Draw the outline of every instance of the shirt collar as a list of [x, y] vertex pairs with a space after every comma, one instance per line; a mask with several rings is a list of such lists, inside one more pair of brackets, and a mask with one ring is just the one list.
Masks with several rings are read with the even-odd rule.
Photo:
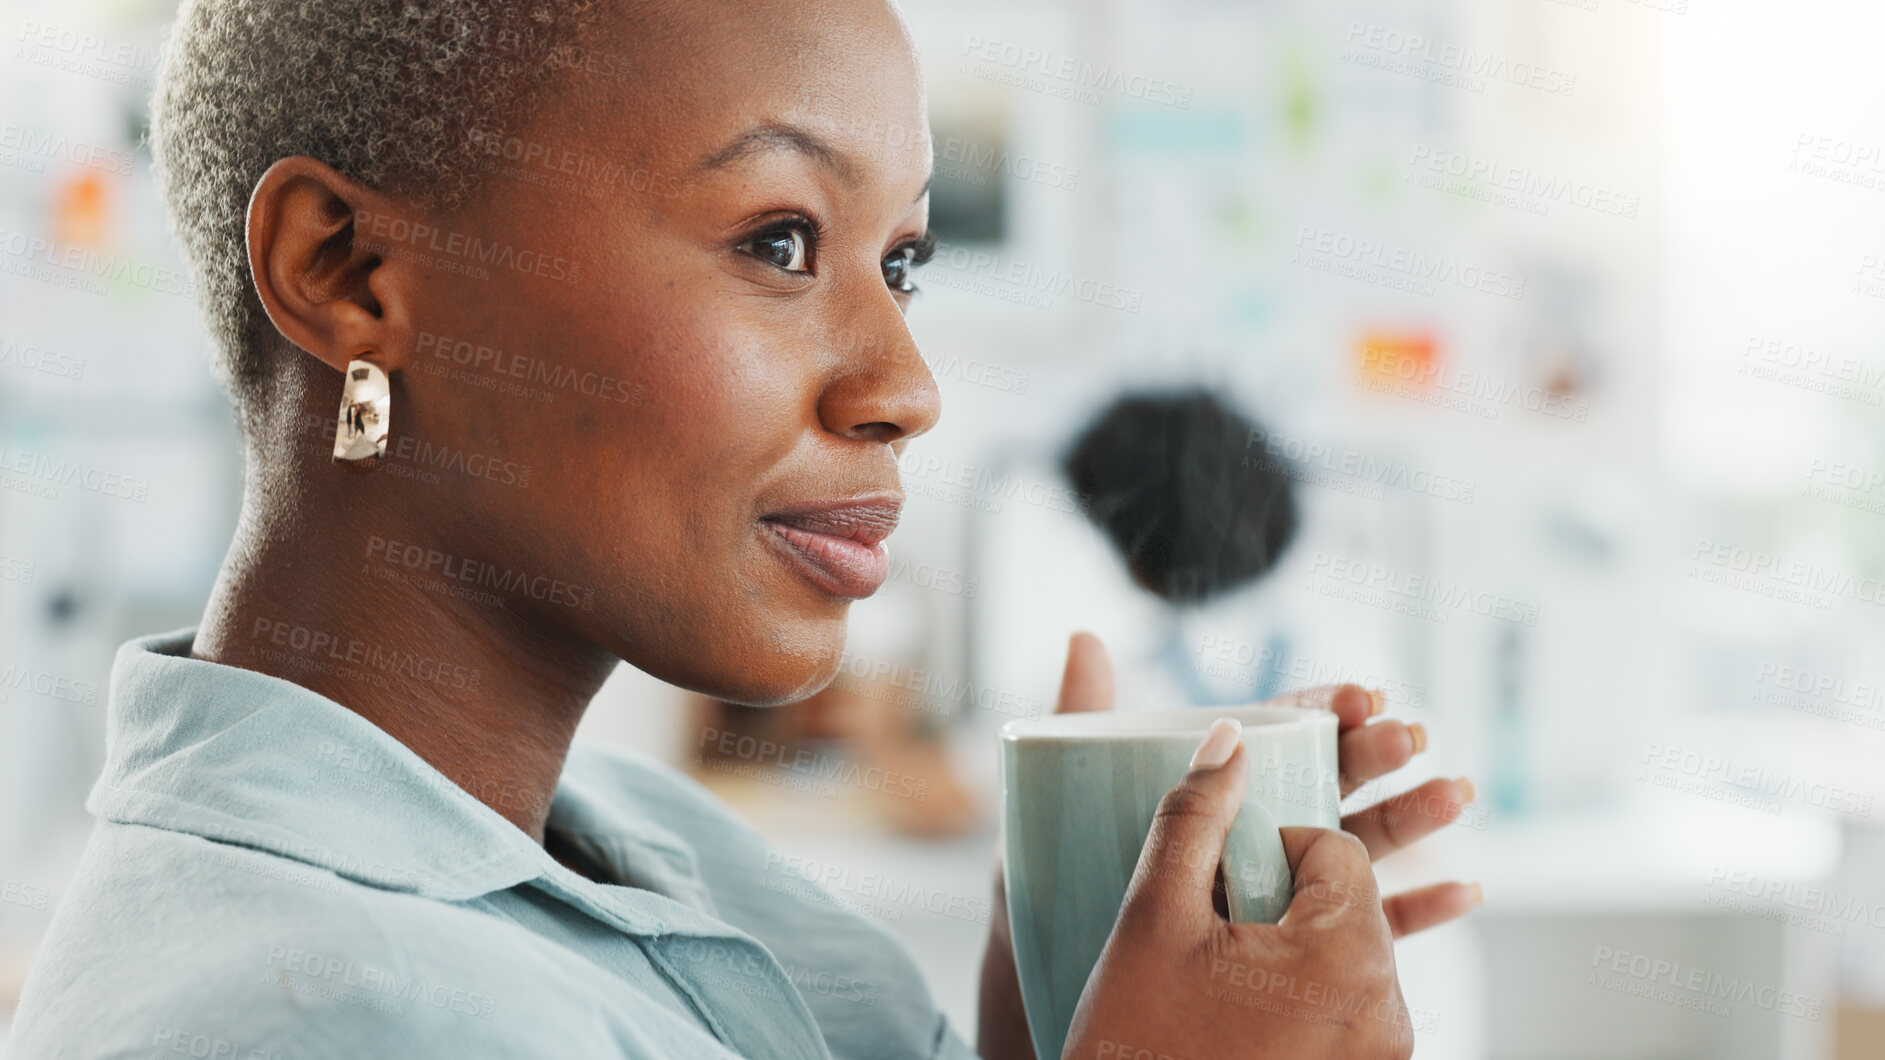
[[[88, 811], [100, 818], [182, 832], [267, 851], [321, 867], [364, 884], [448, 901], [465, 900], [547, 875], [564, 887], [582, 878], [564, 868], [524, 832], [454, 783], [396, 739], [343, 705], [284, 679], [189, 657], [196, 630], [192, 627], [129, 641], [119, 649], [112, 669], [105, 768], [86, 801]], [[579, 793], [559, 785], [552, 807], [552, 820], [578, 813]]]

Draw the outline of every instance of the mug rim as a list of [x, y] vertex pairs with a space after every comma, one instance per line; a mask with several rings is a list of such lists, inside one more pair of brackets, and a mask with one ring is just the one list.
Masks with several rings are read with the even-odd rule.
[[[1180, 737], [1190, 740], [1200, 739], [1215, 719], [1229, 716], [1247, 727], [1268, 730], [1309, 728], [1319, 724], [1336, 725], [1335, 713], [1317, 708], [1254, 703], [1239, 706], [1158, 708], [1149, 710], [1073, 712], [1005, 722], [999, 733], [1003, 742], [1038, 741], [1089, 741]], [[1116, 726], [1112, 719], [1143, 719], [1145, 726]]]

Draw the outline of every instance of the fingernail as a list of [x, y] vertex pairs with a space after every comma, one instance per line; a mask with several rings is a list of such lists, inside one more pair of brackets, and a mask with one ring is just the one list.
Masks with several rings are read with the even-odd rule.
[[1422, 753], [1428, 745], [1428, 735], [1422, 724], [1415, 723], [1408, 726], [1408, 730], [1412, 741], [1412, 750], [1414, 754]]
[[1384, 712], [1386, 703], [1385, 693], [1377, 689], [1367, 690], [1370, 698], [1370, 716], [1377, 716]]
[[1189, 769], [1194, 770], [1219, 768], [1227, 762], [1239, 744], [1241, 735], [1241, 723], [1234, 719], [1220, 717], [1212, 723], [1190, 761]]
[[1476, 788], [1468, 777], [1458, 777], [1455, 782], [1461, 791], [1463, 802], [1469, 804], [1476, 800]]
[[1476, 907], [1483, 904], [1484, 900], [1484, 893], [1482, 885], [1476, 882], [1469, 885], [1473, 898], [1472, 905]]

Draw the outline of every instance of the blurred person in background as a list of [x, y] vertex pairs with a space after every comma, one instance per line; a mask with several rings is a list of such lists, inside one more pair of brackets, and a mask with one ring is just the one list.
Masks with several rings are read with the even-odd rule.
[[1290, 466], [1270, 456], [1262, 441], [1269, 432], [1206, 389], [1123, 394], [1104, 409], [1078, 434], [1063, 461], [1063, 471], [1084, 503], [1084, 513], [1112, 545], [1134, 584], [1167, 604], [1156, 654], [1157, 666], [1188, 702], [1201, 706], [1243, 704], [1275, 697], [1289, 666], [1292, 638], [1282, 615], [1240, 615], [1239, 642], [1253, 645], [1251, 664], [1227, 680], [1211, 680], [1186, 644], [1184, 621], [1207, 605], [1263, 580], [1273, 572], [1296, 536], [1300, 522]]
[[[850, 603], [880, 587], [901, 500], [895, 454], [938, 419], [938, 393], [904, 322], [924, 257], [930, 157], [922, 80], [901, 18], [880, 0], [514, 4], [190, 0], [166, 48], [153, 109], [153, 154], [246, 444], [242, 518], [200, 625], [126, 643], [112, 673], [107, 764], [87, 803], [98, 824], [29, 976], [12, 1035], [14, 1057], [144, 1055], [213, 1042], [240, 1056], [969, 1057], [905, 948], [810, 881], [783, 874], [762, 839], [686, 777], [644, 757], [573, 740], [586, 705], [620, 661], [702, 694], [755, 706], [803, 700], [834, 677]], [[1454, 882], [1381, 899], [1368, 863], [1453, 819], [1463, 794], [1443, 779], [1345, 819], [1345, 831], [1286, 830], [1299, 895], [1281, 925], [1230, 924], [1212, 906], [1215, 859], [1249, 773], [1233, 732], [1215, 726], [1160, 812], [1111, 942], [1088, 984], [1067, 1055], [1115, 1055], [1124, 1042], [1180, 1057], [1404, 1057], [1412, 1050], [1390, 940], [1465, 913], [1475, 889]], [[1406, 725], [1376, 720], [1381, 698], [1349, 685], [1299, 697], [1340, 714], [1343, 792], [1405, 764], [1415, 749]], [[1316, 1021], [1210, 999], [1214, 961], [1317, 984], [1391, 1017]], [[1000, 904], [983, 970], [978, 1050], [989, 1058], [1031, 1055]], [[1059, 708], [1109, 709], [1111, 670], [1096, 639], [1074, 638]], [[466, 472], [415, 481], [414, 451]], [[914, 151], [871, 135], [885, 127], [916, 131]], [[526, 487], [505, 477], [507, 463], [543, 469]]]

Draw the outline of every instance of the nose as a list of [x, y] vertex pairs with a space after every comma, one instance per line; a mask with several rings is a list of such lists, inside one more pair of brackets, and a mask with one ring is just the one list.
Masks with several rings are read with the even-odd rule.
[[935, 425], [940, 415], [940, 394], [934, 378], [922, 357], [902, 315], [890, 299], [884, 298], [890, 312], [884, 314], [881, 306], [852, 319], [853, 330], [837, 335], [836, 348], [842, 352], [841, 366], [819, 397], [819, 417], [826, 431], [845, 437], [896, 445], [924, 433]]

